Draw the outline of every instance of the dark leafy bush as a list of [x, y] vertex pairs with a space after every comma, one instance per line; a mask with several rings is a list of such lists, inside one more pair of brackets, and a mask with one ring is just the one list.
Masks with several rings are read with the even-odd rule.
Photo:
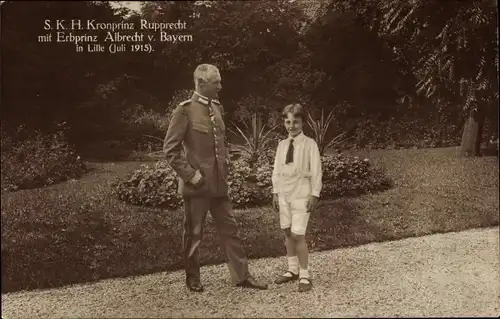
[[254, 168], [252, 166], [248, 155], [244, 155], [237, 159], [231, 161], [229, 177], [229, 194], [235, 207], [246, 207], [263, 205], [267, 203], [271, 200], [272, 192], [272, 179], [271, 181], [273, 167], [272, 165], [273, 157], [273, 152], [269, 150], [260, 155]]
[[[177, 193], [178, 187], [178, 183], [176, 174], [165, 161], [159, 161], [152, 167], [145, 165], [141, 165], [141, 168], [133, 172], [125, 181], [121, 181], [113, 185], [113, 195], [120, 199], [130, 204], [153, 207], [160, 207], [173, 209], [182, 206], [182, 197]], [[245, 158], [241, 158], [231, 161], [229, 179], [229, 194], [235, 207], [244, 207], [253, 206], [264, 203], [270, 199], [272, 166], [265, 166], [257, 169], [257, 176], [252, 175], [252, 170]]]
[[141, 165], [141, 168], [135, 171], [124, 181], [115, 183], [113, 189], [113, 194], [123, 201], [136, 205], [140, 205], [153, 207], [176, 208], [180, 207], [182, 203], [182, 198], [177, 191], [178, 184], [176, 175], [172, 168], [164, 161], [159, 161], [152, 167], [145, 165]]
[[[191, 96], [192, 91], [188, 90], [179, 90], [174, 93], [169, 103], [160, 106], [153, 100], [147, 104], [131, 103], [128, 100], [120, 101], [123, 106], [123, 110], [120, 114], [118, 123], [108, 129], [111, 130], [100, 134], [105, 138], [99, 138], [98, 142], [93, 142], [87, 153], [94, 158], [97, 153], [104, 159], [112, 160], [135, 159], [141, 158], [145, 154], [162, 150], [163, 140], [167, 130], [171, 114], [178, 104]], [[95, 149], [98, 144], [103, 145], [99, 149]], [[107, 147], [107, 144], [112, 144], [114, 147]], [[146, 108], [144, 105], [150, 105]]]
[[236, 206], [242, 206], [249, 205], [253, 200], [254, 191], [247, 181], [252, 174], [252, 171], [250, 166], [243, 157], [236, 160], [231, 161], [229, 169], [229, 177], [228, 181], [229, 189], [229, 195], [232, 199], [233, 205]]
[[[362, 160], [356, 157], [352, 157], [339, 154], [334, 156], [323, 156], [322, 159], [324, 172], [322, 198], [330, 198], [367, 193], [383, 190], [391, 187], [392, 183], [384, 173], [378, 169], [373, 167], [367, 159]], [[137, 205], [173, 208], [181, 207], [182, 199], [177, 193], [177, 181], [175, 173], [164, 161], [160, 161], [153, 167], [144, 166], [137, 170], [126, 180], [115, 185], [114, 194], [120, 199], [126, 202]], [[229, 194], [235, 208], [262, 206], [270, 203], [272, 196], [272, 175], [275, 150], [269, 150], [260, 156], [255, 167], [252, 167], [248, 159], [249, 155], [240, 155], [232, 159], [229, 170]]]
[[86, 167], [84, 163], [72, 148], [69, 147], [63, 132], [55, 133], [51, 135], [44, 135], [38, 132], [28, 138], [14, 141], [11, 137], [2, 136], [1, 169], [1, 186], [3, 191], [10, 191], [47, 186], [73, 178], [81, 177], [86, 171]]
[[[379, 168], [373, 167], [368, 159], [361, 159], [355, 156], [350, 156], [342, 154], [334, 155], [322, 155], [323, 183], [322, 198], [333, 198], [350, 195], [357, 195], [389, 189], [392, 185], [392, 181]], [[257, 185], [255, 197], [269, 203], [271, 198], [272, 186], [272, 174], [275, 155], [275, 150], [268, 150], [260, 156], [258, 162], [254, 179]]]
[[161, 114], [153, 110], [147, 110], [141, 105], [137, 105], [136, 107], [130, 109], [122, 114], [122, 120], [126, 129], [126, 143], [129, 149], [133, 150], [150, 152], [160, 150], [163, 142], [163, 137], [167, 130], [169, 121], [167, 116]]
[[[337, 153], [336, 155], [322, 155], [323, 182], [322, 198], [335, 198], [343, 196], [356, 195], [384, 190], [392, 187], [392, 181], [378, 168], [372, 166], [369, 160]], [[271, 200], [272, 184], [271, 179], [275, 154], [275, 150], [270, 150], [262, 154], [259, 160], [255, 178], [259, 187], [255, 196], [267, 202]]]
[[460, 145], [461, 135], [461, 125], [445, 119], [431, 119], [409, 116], [386, 119], [380, 119], [374, 116], [351, 120], [347, 120], [340, 124], [345, 126], [344, 129], [353, 126], [348, 135], [348, 140], [341, 143], [341, 148], [346, 149], [360, 149], [364, 148], [375, 149], [424, 148], [447, 147]]
[[323, 189], [322, 191], [323, 197], [334, 198], [344, 196], [360, 195], [366, 193], [371, 193], [388, 189], [393, 185], [391, 180], [385, 175], [383, 171], [371, 165], [369, 158], [361, 159], [357, 157], [347, 156], [340, 153], [335, 155], [326, 155], [322, 157], [323, 173]]

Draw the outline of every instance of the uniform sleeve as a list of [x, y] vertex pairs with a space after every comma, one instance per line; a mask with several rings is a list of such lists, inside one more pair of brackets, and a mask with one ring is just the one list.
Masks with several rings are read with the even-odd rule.
[[311, 178], [311, 195], [319, 198], [322, 187], [322, 167], [321, 158], [319, 150], [317, 143], [313, 140], [311, 140], [310, 164]]
[[195, 170], [188, 162], [184, 152], [182, 143], [183, 143], [187, 129], [188, 123], [188, 119], [183, 106], [178, 106], [174, 111], [164, 140], [163, 149], [165, 158], [171, 167], [184, 182], [188, 182], [195, 174]]
[[279, 191], [279, 167], [280, 159], [279, 161], [280, 153], [280, 147], [281, 143], [279, 143], [277, 148], [274, 163], [272, 177], [273, 194], [274, 193], [278, 193]]

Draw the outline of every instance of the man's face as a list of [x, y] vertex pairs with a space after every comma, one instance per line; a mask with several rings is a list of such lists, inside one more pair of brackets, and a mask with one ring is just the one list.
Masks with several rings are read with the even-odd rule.
[[287, 131], [291, 136], [295, 136], [301, 133], [303, 128], [303, 122], [302, 118], [298, 117], [295, 117], [292, 113], [288, 113], [287, 116], [284, 121], [284, 124]]
[[201, 79], [200, 86], [200, 90], [202, 94], [211, 99], [214, 99], [218, 97], [218, 93], [221, 89], [222, 88], [221, 83], [221, 78], [219, 73], [217, 72], [213, 72], [206, 82], [202, 80]]

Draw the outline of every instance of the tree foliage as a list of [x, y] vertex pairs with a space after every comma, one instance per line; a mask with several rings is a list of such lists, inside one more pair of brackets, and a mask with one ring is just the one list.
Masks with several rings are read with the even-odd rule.
[[[2, 5], [2, 43], [3, 73], [2, 112], [2, 122], [11, 126], [12, 131], [20, 122], [31, 128], [44, 131], [57, 130], [57, 123], [65, 122], [69, 125], [71, 141], [77, 144], [93, 144], [100, 140], [126, 140], [136, 127], [122, 117], [139, 108], [152, 123], [158, 119], [152, 113], [168, 114], [178, 101], [189, 98], [188, 90], [193, 87], [192, 71], [199, 63], [214, 63], [221, 69], [223, 85], [220, 98], [225, 107], [226, 119], [234, 119], [241, 124], [256, 112], [267, 117], [271, 126], [277, 124], [279, 112], [287, 103], [301, 103], [313, 112], [330, 112], [331, 105], [343, 105], [335, 110], [335, 120], [347, 127], [363, 118], [372, 121], [403, 121], [402, 114], [444, 120], [454, 125], [462, 125], [464, 111], [479, 110], [490, 118], [496, 115], [498, 54], [496, 43], [496, 5], [491, 1], [370, 0], [362, 1], [346, 0], [318, 2], [281, 0], [277, 1], [175, 1], [143, 2], [140, 14], [114, 9], [106, 1], [64, 2], [29, 2], [7, 1]], [[193, 42], [154, 42], [154, 53], [78, 54], [73, 44], [38, 42], [38, 36], [43, 34], [44, 19], [94, 19], [101, 22], [127, 21], [139, 24], [140, 19], [156, 22], [186, 21], [186, 30], [166, 30], [171, 34], [193, 35]], [[102, 37], [106, 30], [92, 32]], [[145, 30], [145, 36], [154, 34]], [[136, 32], [124, 30], [123, 34]]]
[[496, 2], [488, 0], [458, 1], [438, 1], [422, 0], [400, 1], [396, 0], [382, 1], [365, 1], [361, 3], [356, 1], [345, 0], [332, 3], [331, 10], [355, 12], [362, 23], [373, 30], [393, 48], [395, 58], [407, 65], [406, 69], [416, 75], [415, 92], [436, 101], [445, 100], [460, 104], [466, 110], [477, 106], [478, 102], [484, 103], [498, 98], [498, 82], [497, 78], [498, 62]]
[[[259, 94], [266, 89], [268, 83], [262, 80], [262, 75], [266, 69], [275, 63], [294, 55], [298, 45], [298, 40], [292, 36], [298, 33], [297, 21], [301, 21], [303, 14], [295, 5], [280, 1], [219, 1], [215, 2], [199, 1], [176, 2], [166, 1], [145, 3], [142, 17], [152, 21], [186, 21], [188, 29], [179, 33], [188, 33], [193, 35], [193, 42], [158, 43], [155, 48], [154, 63], [156, 67], [167, 71], [164, 76], [170, 78], [169, 82], [175, 81], [179, 88], [192, 87], [192, 72], [199, 63], [211, 63], [217, 65], [223, 75], [223, 88], [221, 98], [226, 101], [225, 105], [233, 105], [251, 89], [253, 94]], [[226, 107], [226, 112], [232, 111], [232, 107]]]
[[374, 31], [369, 29], [359, 22], [358, 13], [354, 10], [340, 9], [335, 1], [330, 8], [309, 28], [305, 42], [313, 54], [312, 65], [326, 74], [322, 87], [318, 94], [322, 95], [322, 100], [327, 101], [329, 105], [347, 102], [354, 107], [347, 115], [352, 116], [359, 113], [392, 111], [396, 101], [408, 81], [404, 74], [400, 72], [400, 66], [395, 62], [391, 47]]
[[[99, 21], [121, 21], [121, 16], [106, 3], [98, 3], [87, 1], [47, 2], [29, 1], [25, 2], [7, 1], [2, 4], [2, 53], [4, 62], [2, 66], [2, 75], [5, 80], [2, 84], [2, 118], [9, 119], [10, 124], [23, 123], [29, 126], [46, 129], [62, 121], [80, 120], [71, 118], [74, 107], [89, 96], [97, 86], [116, 77], [121, 71], [120, 64], [113, 55], [83, 54], [77, 53], [73, 43], [57, 43], [53, 31], [52, 42], [39, 42], [38, 37], [45, 34], [44, 25], [45, 20], [51, 20], [54, 26], [57, 19], [68, 21], [72, 19], [95, 19]], [[94, 31], [102, 36], [105, 31]]]

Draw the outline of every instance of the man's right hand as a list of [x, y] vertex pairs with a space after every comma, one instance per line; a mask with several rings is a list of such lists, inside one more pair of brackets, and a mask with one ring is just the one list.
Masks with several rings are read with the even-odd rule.
[[275, 211], [279, 211], [279, 197], [277, 193], [273, 193], [273, 207]]
[[195, 173], [195, 174], [189, 181], [189, 183], [195, 187], [195, 188], [199, 188], [203, 183], [203, 177], [200, 172], [201, 171], [196, 170]]

